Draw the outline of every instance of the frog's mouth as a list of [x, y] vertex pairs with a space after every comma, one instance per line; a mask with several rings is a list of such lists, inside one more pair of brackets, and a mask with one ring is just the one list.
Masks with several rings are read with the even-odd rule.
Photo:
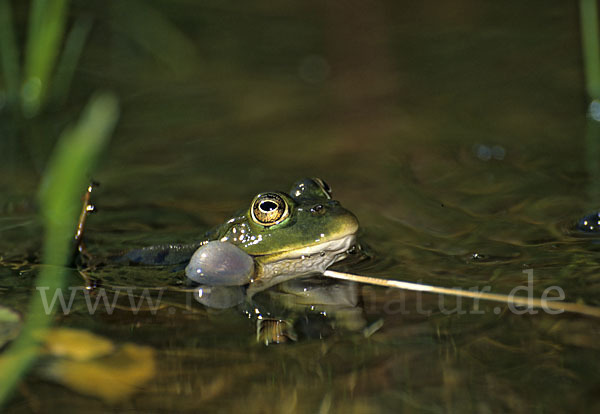
[[345, 258], [349, 250], [356, 244], [356, 232], [339, 238], [318, 243], [298, 249], [281, 252], [276, 254], [255, 257], [256, 273], [247, 291], [250, 296], [257, 292], [282, 282], [298, 277], [322, 273], [332, 264]]
[[356, 233], [352, 233], [332, 240], [321, 242], [298, 249], [285, 251], [269, 256], [269, 261], [275, 261], [293, 259], [300, 259], [309, 258], [314, 255], [318, 255], [322, 256], [342, 253], [347, 251], [355, 244], [356, 238]]

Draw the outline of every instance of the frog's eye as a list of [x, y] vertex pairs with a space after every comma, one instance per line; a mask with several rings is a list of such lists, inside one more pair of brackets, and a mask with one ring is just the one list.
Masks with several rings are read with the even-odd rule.
[[317, 183], [319, 186], [325, 193], [328, 199], [331, 199], [332, 195], [332, 191], [330, 186], [323, 180], [319, 178], [315, 177], [313, 179], [315, 183]]
[[252, 219], [259, 224], [265, 226], [269, 226], [277, 224], [284, 220], [289, 214], [289, 209], [285, 200], [277, 194], [273, 193], [266, 193], [268, 194], [259, 195], [254, 202], [251, 211]]

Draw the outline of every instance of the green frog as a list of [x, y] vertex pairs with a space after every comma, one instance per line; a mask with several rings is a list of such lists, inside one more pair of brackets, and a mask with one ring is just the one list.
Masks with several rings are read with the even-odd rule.
[[239, 211], [224, 223], [207, 232], [201, 242], [189, 245], [154, 246], [130, 251], [115, 259], [122, 262], [151, 265], [169, 265], [188, 263], [185, 274], [192, 280], [200, 284], [215, 286], [236, 286], [247, 285], [250, 293], [257, 292], [290, 279], [309, 274], [321, 273], [332, 264], [345, 258], [348, 251], [355, 247], [358, 220], [352, 213], [341, 206], [339, 202], [331, 198], [331, 189], [327, 183], [318, 178], [306, 178], [295, 182], [289, 193], [279, 192], [266, 192], [256, 195], [248, 208]]
[[199, 283], [213, 285], [248, 285], [249, 293], [257, 292], [290, 279], [309, 274], [321, 273], [332, 264], [346, 257], [346, 252], [355, 244], [358, 222], [355, 216], [331, 198], [331, 189], [322, 179], [302, 179], [295, 183], [288, 194], [281, 192], [267, 192], [256, 195], [247, 209], [240, 211], [227, 221], [206, 234], [206, 239], [192, 257], [186, 269], [187, 277]]
[[[289, 192], [263, 192], [255, 196], [248, 207], [239, 211], [224, 223], [207, 232], [200, 243], [189, 245], [174, 245], [150, 247], [130, 251], [116, 259], [122, 262], [150, 265], [186, 265], [185, 275], [197, 289], [195, 295], [197, 301], [210, 308], [227, 308], [243, 304], [259, 319], [259, 330], [265, 320], [281, 321], [276, 312], [259, 310], [253, 297], [257, 294], [266, 290], [271, 291], [266, 295], [259, 295], [258, 302], [269, 303], [279, 300], [287, 309], [305, 307], [319, 310], [323, 313], [342, 308], [354, 313], [358, 301], [355, 284], [319, 279], [306, 278], [321, 274], [331, 265], [347, 257], [349, 253], [356, 251], [356, 236], [359, 226], [357, 217], [333, 199], [331, 189], [326, 182], [318, 178], [304, 178], [294, 183]], [[285, 328], [276, 324], [267, 328], [283, 339]]]

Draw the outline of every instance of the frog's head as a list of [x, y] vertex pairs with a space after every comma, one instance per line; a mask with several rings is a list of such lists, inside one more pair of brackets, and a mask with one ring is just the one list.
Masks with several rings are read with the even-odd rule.
[[279, 192], [263, 192], [255, 196], [247, 210], [241, 212], [216, 230], [209, 238], [233, 243], [255, 259], [256, 267], [255, 280], [264, 279], [270, 281], [268, 286], [281, 282], [282, 277], [289, 278], [304, 274], [321, 272], [332, 263], [342, 259], [346, 256], [346, 251], [354, 245], [358, 224], [357, 218], [331, 197], [331, 190], [325, 182], [317, 178], [307, 178], [296, 182], [289, 193]]

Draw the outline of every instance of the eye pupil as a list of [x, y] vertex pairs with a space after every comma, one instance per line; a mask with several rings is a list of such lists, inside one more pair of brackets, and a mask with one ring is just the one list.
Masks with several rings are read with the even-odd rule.
[[270, 212], [277, 209], [278, 207], [277, 203], [276, 203], [273, 201], [269, 200], [261, 202], [259, 208], [264, 212]]

